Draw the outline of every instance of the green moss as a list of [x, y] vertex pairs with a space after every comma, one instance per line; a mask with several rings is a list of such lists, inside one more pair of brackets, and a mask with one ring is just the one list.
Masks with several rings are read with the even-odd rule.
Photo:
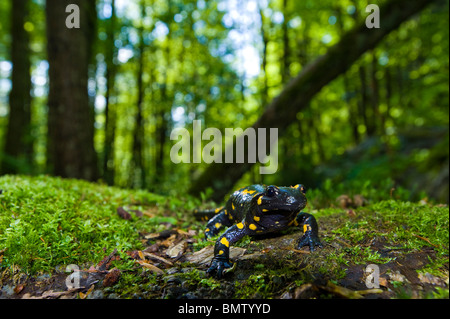
[[[322, 208], [312, 205], [306, 211], [315, 215], [319, 223], [320, 237], [324, 247], [311, 254], [301, 254], [291, 250], [302, 230], [293, 228], [282, 232], [277, 237], [257, 238], [245, 237], [234, 246], [247, 248], [247, 254], [255, 253], [256, 257], [238, 261], [238, 268], [223, 281], [206, 276], [205, 271], [191, 264], [178, 264], [186, 270], [170, 275], [174, 281], [143, 270], [127, 255], [125, 251], [145, 248], [139, 234], [143, 232], [157, 232], [166, 228], [160, 223], [170, 223], [181, 229], [198, 231], [190, 248], [196, 251], [208, 245], [213, 245], [218, 236], [210, 241], [203, 241], [204, 222], [195, 221], [190, 212], [201, 203], [195, 198], [167, 198], [143, 191], [121, 189], [84, 181], [47, 177], [2, 176], [0, 180], [0, 231], [1, 270], [16, 265], [27, 273], [51, 272], [59, 265], [76, 264], [83, 266], [96, 264], [116, 248], [121, 259], [113, 262], [113, 266], [119, 268], [122, 272], [119, 282], [112, 287], [105, 288], [105, 295], [112, 293], [119, 294], [121, 298], [161, 298], [161, 287], [175, 288], [182, 282], [183, 289], [196, 292], [202, 296], [204, 290], [218, 297], [251, 298], [271, 298], [278, 297], [288, 290], [319, 279], [337, 282], [363, 266], [373, 263], [380, 264], [391, 262], [395, 258], [432, 247], [437, 258], [430, 258], [428, 265], [417, 271], [445, 278], [448, 269], [449, 221], [449, 210], [447, 206], [407, 202], [389, 199], [373, 201], [366, 206], [354, 209], [351, 217], [346, 210], [330, 206]], [[144, 211], [150, 208], [154, 218], [132, 216], [129, 221], [118, 217], [117, 210], [120, 206], [127, 206]], [[399, 283], [393, 282], [397, 299], [412, 297], [409, 288]], [[448, 296], [448, 290], [439, 289], [422, 297], [427, 298], [439, 298]], [[182, 293], [174, 288], [173, 297]], [[384, 254], [391, 249], [396, 254]], [[366, 192], [375, 196], [365, 185]]]
[[[144, 203], [163, 206], [166, 202], [166, 198], [142, 191], [131, 191], [83, 181], [48, 177], [2, 176], [0, 180], [0, 187], [3, 191], [0, 197], [0, 250], [6, 249], [3, 254], [1, 268], [17, 265], [24, 271], [31, 273], [39, 271], [50, 271], [58, 265], [72, 263], [81, 265], [87, 262], [92, 263], [98, 262], [107, 254], [116, 248], [121, 252], [142, 247], [138, 230], [158, 229], [161, 219], [139, 218], [133, 217], [130, 221], [119, 218], [116, 208], [134, 203]], [[173, 217], [162, 217], [165, 221], [176, 223], [177, 219]]]

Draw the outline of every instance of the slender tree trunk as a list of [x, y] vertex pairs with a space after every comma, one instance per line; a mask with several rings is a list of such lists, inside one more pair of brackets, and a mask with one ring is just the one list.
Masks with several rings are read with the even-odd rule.
[[[419, 12], [433, 1], [425, 0], [417, 0], [413, 2], [405, 0], [391, 0], [380, 8], [380, 12], [383, 12], [383, 24], [381, 28], [368, 29], [364, 22], [342, 36], [339, 42], [328, 50], [325, 54], [303, 68], [299, 75], [288, 83], [278, 97], [271, 102], [257, 121], [253, 124], [252, 128], [278, 128], [279, 137], [283, 134], [285, 130], [296, 118], [296, 114], [307, 106], [310, 101], [322, 88], [344, 72], [365, 52], [373, 48], [389, 33], [414, 14]], [[191, 194], [197, 195], [209, 186], [215, 190], [212, 194], [212, 200], [220, 201], [248, 169], [252, 167], [253, 163], [211, 163], [201, 176], [193, 182], [189, 190]], [[232, 143], [229, 147], [235, 148], [236, 143]], [[213, 183], [212, 180], [220, 180], [220, 183]], [[268, 140], [265, 145], [270, 145]]]
[[370, 96], [373, 122], [372, 124], [373, 134], [376, 134], [382, 124], [377, 122], [381, 120], [379, 110], [379, 85], [376, 76], [378, 61], [376, 55], [375, 50], [372, 50], [372, 62], [371, 66], [370, 85]]
[[164, 167], [164, 162], [166, 157], [165, 146], [167, 138], [167, 133], [169, 125], [166, 117], [167, 111], [170, 114], [171, 101], [169, 101], [168, 88], [168, 70], [170, 67], [171, 53], [170, 46], [172, 29], [171, 31], [170, 23], [172, 19], [171, 0], [167, 0], [169, 21], [167, 25], [169, 30], [167, 36], [167, 42], [166, 47], [164, 50], [164, 55], [166, 64], [165, 77], [164, 82], [160, 89], [160, 94], [161, 100], [157, 114], [158, 124], [157, 122], [156, 139], [158, 147], [155, 162], [155, 178], [157, 185], [163, 181], [165, 172]]
[[116, 25], [115, 0], [112, 0], [111, 5], [112, 10], [107, 32], [107, 46], [105, 55], [106, 69], [106, 89], [105, 100], [106, 100], [104, 113], [105, 119], [103, 154], [103, 179], [109, 186], [114, 184], [115, 167], [114, 162], [114, 147], [116, 124], [116, 113], [115, 106], [112, 102], [113, 98], [118, 95], [115, 88], [115, 78], [117, 70], [115, 62], [117, 55], [117, 50], [115, 46], [115, 31]]
[[360, 87], [360, 98], [358, 102], [358, 107], [360, 115], [366, 128], [366, 133], [369, 137], [373, 135], [372, 123], [373, 119], [371, 117], [368, 101], [367, 83], [366, 76], [366, 70], [365, 66], [361, 65], [358, 70], [359, 71]]
[[[89, 0], [46, 0], [47, 42], [49, 67], [48, 124], [48, 154], [47, 163], [49, 171], [55, 175], [66, 177], [94, 180], [98, 178], [97, 158], [93, 142], [94, 129], [93, 124], [93, 111], [90, 107], [87, 87], [88, 79], [88, 68], [92, 51], [92, 43], [95, 33], [95, 1]], [[69, 4], [76, 4], [80, 10], [80, 28], [66, 28], [66, 18], [69, 14], [64, 11]]]
[[385, 75], [386, 95], [385, 94], [386, 109], [385, 113], [383, 116], [383, 129], [385, 133], [386, 127], [386, 123], [390, 118], [391, 103], [392, 93], [392, 81], [391, 72], [389, 67], [385, 67]]
[[12, 87], [9, 97], [9, 112], [4, 151], [4, 156], [2, 160], [2, 172], [6, 174], [23, 173], [29, 173], [32, 171], [33, 155], [33, 143], [31, 131], [31, 97], [30, 93], [31, 87], [29, 36], [24, 27], [28, 13], [28, 8], [29, 0], [12, 0], [11, 27], [11, 34], [12, 38], [11, 51], [11, 60], [13, 65], [12, 76]]
[[290, 77], [289, 61], [290, 57], [289, 37], [288, 30], [288, 14], [287, 10], [288, 0], [283, 0], [283, 11], [284, 19], [282, 24], [283, 40], [283, 49], [284, 49], [283, 53], [281, 69], [281, 73], [282, 81], [283, 85], [287, 83], [289, 81]]
[[262, 60], [261, 68], [263, 72], [263, 86], [261, 92], [261, 99], [262, 107], [263, 107], [267, 104], [268, 100], [268, 86], [267, 65], [267, 48], [269, 41], [267, 34], [265, 31], [265, 21], [262, 9], [263, 8], [259, 7], [259, 12], [261, 20], [261, 36], [263, 41], [263, 45]]
[[144, 98], [144, 85], [143, 81], [144, 63], [144, 51], [145, 47], [144, 40], [144, 34], [143, 19], [145, 15], [145, 6], [144, 1], [141, 1], [141, 25], [139, 29], [139, 44], [137, 82], [137, 110], [134, 130], [133, 135], [133, 144], [132, 159], [133, 165], [131, 175], [132, 179], [132, 185], [139, 188], [145, 188], [146, 181], [143, 154], [144, 128], [143, 110]]
[[[358, 104], [353, 102], [350, 96], [350, 93], [353, 89], [350, 82], [348, 72], [347, 72], [342, 75], [343, 77], [343, 82], [345, 94], [345, 101], [347, 105], [349, 121], [351, 128], [353, 140], [356, 145], [360, 142], [360, 138], [358, 128], [359, 123], [358, 122]], [[340, 6], [336, 6], [335, 10], [337, 14], [337, 23], [339, 27], [339, 34], [341, 37], [344, 33], [344, 29], [342, 10]]]

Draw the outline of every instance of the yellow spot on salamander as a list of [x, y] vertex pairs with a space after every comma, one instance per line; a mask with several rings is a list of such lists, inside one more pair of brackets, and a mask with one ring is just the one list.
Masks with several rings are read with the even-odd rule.
[[224, 237], [220, 240], [220, 244], [221, 242], [224, 246], [229, 247], [229, 243], [227, 239]]
[[222, 209], [220, 208], [216, 208], [215, 211], [216, 214]]
[[242, 223], [238, 223], [237, 225], [236, 223], [237, 228], [242, 229], [244, 228], [244, 225]]
[[210, 230], [211, 229], [207, 228], [206, 227], [205, 232], [209, 232]]
[[256, 216], [254, 216], [254, 220], [257, 221], [261, 220], [260, 219], [260, 217]]
[[264, 195], [262, 195], [258, 198], [257, 203], [259, 205], [263, 204], [262, 203], [262, 196]]
[[221, 223], [216, 223], [215, 226], [216, 229], [219, 229], [221, 227]]
[[254, 224], [250, 224], [249, 227], [249, 229], [254, 230], [258, 229], [256, 228], [258, 227]]
[[232, 208], [234, 211], [235, 207], [234, 204], [232, 202]]
[[262, 212], [267, 212], [269, 210], [267, 209], [262, 209]]
[[221, 250], [217, 253], [220, 255], [221, 255], [225, 252], [222, 250]]
[[311, 231], [311, 226], [308, 224], [304, 224], [303, 227], [303, 232]]

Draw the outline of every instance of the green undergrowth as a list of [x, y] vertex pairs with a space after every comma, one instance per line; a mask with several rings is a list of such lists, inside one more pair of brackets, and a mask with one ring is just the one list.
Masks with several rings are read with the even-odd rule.
[[[13, 176], [2, 176], [0, 180], [0, 242], [0, 251], [4, 250], [1, 267], [18, 266], [24, 271], [32, 274], [38, 271], [50, 271], [58, 265], [96, 263], [115, 249], [122, 253], [128, 250], [141, 248], [142, 244], [139, 240], [139, 231], [157, 231], [162, 228], [161, 223], [177, 224], [178, 219], [174, 208], [180, 204], [175, 201], [170, 202], [167, 198], [139, 190], [126, 190], [78, 180], [43, 176], [35, 177]], [[117, 208], [128, 205], [132, 208], [145, 210], [149, 207], [157, 207], [154, 218], [138, 218], [133, 215], [131, 220], [124, 220], [117, 213]]]
[[[144, 278], [136, 268], [135, 263], [126, 255], [127, 251], [146, 248], [140, 234], [158, 232], [171, 227], [197, 231], [191, 248], [196, 251], [208, 245], [214, 245], [213, 241], [202, 241], [204, 222], [195, 221], [191, 213], [198, 206], [214, 206], [203, 199], [159, 196], [146, 191], [122, 189], [84, 181], [43, 176], [34, 177], [16, 176], [1, 176], [0, 181], [0, 266], [0, 271], [12, 267], [18, 267], [21, 271], [31, 274], [54, 271], [57, 267], [72, 264], [88, 267], [96, 264], [116, 248], [122, 258], [113, 265], [125, 271], [116, 287], [110, 287], [108, 291], [127, 297], [146, 291], [145, 297], [160, 298], [158, 287], [165, 284], [148, 272]], [[388, 191], [382, 198], [370, 200], [365, 206], [350, 209], [331, 204], [326, 207], [310, 204], [304, 210], [315, 215], [320, 229], [320, 237], [324, 247], [311, 254], [299, 255], [282, 247], [277, 251], [277, 238], [263, 240], [246, 237], [233, 246], [246, 248], [248, 253], [260, 254], [261, 258], [239, 262], [242, 272], [237, 271], [234, 282], [218, 281], [205, 275], [204, 270], [188, 263], [181, 266], [193, 270], [177, 274], [187, 287], [214, 292], [220, 297], [223, 291], [236, 298], [277, 297], [288, 286], [293, 289], [318, 277], [339, 280], [347, 276], [349, 267], [393, 262], [398, 256], [431, 247], [437, 256], [420, 271], [446, 277], [445, 272], [448, 266], [449, 230], [449, 209], [447, 205], [438, 205], [425, 202], [412, 202], [392, 199]], [[296, 241], [301, 233], [300, 229], [290, 229], [281, 233], [280, 237]], [[307, 194], [311, 202], [318, 201], [327, 194], [314, 190]], [[121, 218], [117, 212], [117, 207], [126, 207], [133, 217], [128, 220]], [[132, 213], [133, 208], [148, 213], [139, 218]], [[377, 193], [366, 188], [366, 193]], [[333, 202], [332, 197], [326, 197], [329, 202]]]

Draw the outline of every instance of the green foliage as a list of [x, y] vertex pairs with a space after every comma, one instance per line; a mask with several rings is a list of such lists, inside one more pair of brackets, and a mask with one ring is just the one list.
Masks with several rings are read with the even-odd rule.
[[34, 178], [15, 176], [5, 176], [0, 178], [0, 187], [3, 191], [0, 197], [0, 247], [5, 250], [1, 268], [8, 267], [14, 264], [30, 273], [52, 270], [58, 265], [93, 263], [99, 261], [116, 247], [121, 255], [129, 250], [141, 247], [138, 230], [160, 230], [160, 222], [176, 223], [177, 219], [168, 215], [154, 218], [125, 220], [120, 218], [116, 212], [118, 207], [138, 203], [165, 206], [166, 199], [162, 197], [142, 191], [130, 191], [99, 185], [77, 180], [70, 180], [42, 176]]
[[[112, 182], [115, 186], [141, 188], [176, 197], [183, 195], [207, 163], [173, 164], [168, 154], [173, 143], [169, 138], [172, 128], [184, 126], [192, 133], [192, 120], [201, 120], [203, 127], [215, 127], [222, 131], [228, 127], [246, 128], [255, 122], [266, 106], [307, 64], [312, 62], [338, 41], [345, 32], [364, 21], [368, 0], [344, 1], [286, 1], [158, 0], [115, 1], [114, 17], [112, 17], [111, 0], [97, 0], [97, 30], [93, 61], [90, 67], [90, 93], [95, 113], [95, 147], [101, 161], [105, 155], [105, 99], [114, 113], [115, 138], [112, 142], [114, 153], [109, 164], [115, 175]], [[344, 193], [361, 194], [371, 201], [391, 198], [397, 199], [417, 200], [426, 196], [440, 202], [448, 202], [448, 180], [444, 179], [448, 162], [448, 58], [449, 52], [448, 1], [434, 4], [402, 25], [388, 36], [375, 48], [363, 56], [345, 73], [322, 89], [305, 110], [297, 114], [297, 119], [279, 140], [279, 172], [270, 176], [260, 176], [255, 169], [249, 172], [238, 182], [239, 186], [257, 182], [282, 185], [302, 183], [317, 191], [315, 206], [326, 206], [328, 201]], [[30, 1], [30, 10], [25, 27], [30, 34], [33, 88], [32, 127], [35, 166], [25, 167], [18, 159], [14, 159], [23, 172], [46, 173], [47, 94], [48, 90], [44, 1]], [[3, 156], [4, 137], [8, 120], [8, 94], [11, 81], [10, 47], [12, 37], [9, 25], [11, 0], [0, 3], [0, 156]], [[139, 80], [143, 81], [143, 134], [142, 167], [136, 167], [133, 152]], [[115, 71], [112, 91], [107, 90], [107, 73]], [[249, 65], [256, 61], [255, 75], [249, 75]], [[144, 182], [135, 177], [142, 171], [146, 172]], [[444, 134], [431, 134], [440, 128]], [[207, 190], [201, 202], [210, 195]]]

